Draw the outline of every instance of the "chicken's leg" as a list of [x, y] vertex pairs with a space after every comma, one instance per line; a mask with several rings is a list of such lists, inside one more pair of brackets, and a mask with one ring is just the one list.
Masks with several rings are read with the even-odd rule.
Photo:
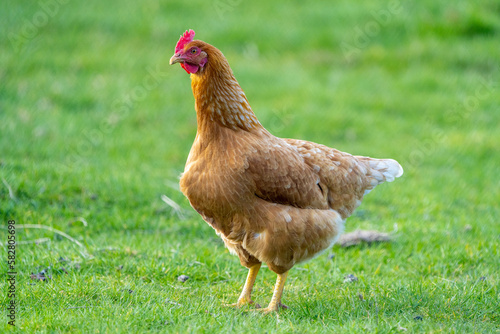
[[273, 293], [272, 299], [267, 308], [261, 309], [259, 309], [259, 311], [263, 311], [264, 313], [268, 313], [276, 311], [281, 307], [285, 308], [289, 308], [288, 307], [282, 304], [281, 301], [283, 290], [288, 273], [288, 270], [286, 273], [280, 274], [277, 275], [277, 279]]
[[254, 303], [251, 298], [251, 293], [258, 273], [261, 266], [261, 262], [249, 268], [249, 270], [246, 281], [240, 296], [238, 299], [237, 303], [228, 305], [231, 306], [240, 307], [245, 305], [248, 304], [252, 304]]

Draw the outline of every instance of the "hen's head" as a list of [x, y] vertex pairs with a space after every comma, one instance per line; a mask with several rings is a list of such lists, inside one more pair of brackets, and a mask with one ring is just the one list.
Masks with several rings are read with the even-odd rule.
[[195, 33], [193, 30], [188, 30], [182, 35], [177, 43], [174, 54], [170, 60], [170, 65], [177, 63], [181, 63], [181, 67], [185, 69], [187, 73], [196, 73], [202, 70], [208, 61], [208, 57], [207, 52], [203, 51], [204, 42], [198, 41], [193, 41]]

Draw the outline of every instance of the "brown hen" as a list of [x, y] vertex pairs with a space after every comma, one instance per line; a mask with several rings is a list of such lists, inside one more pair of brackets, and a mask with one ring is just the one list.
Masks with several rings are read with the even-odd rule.
[[364, 196], [378, 184], [392, 181], [403, 174], [401, 166], [394, 160], [354, 156], [323, 145], [301, 140], [277, 138], [268, 132], [256, 118], [224, 55], [217, 48], [198, 40], [193, 40], [194, 31], [188, 30], [179, 40], [170, 64], [179, 63], [190, 74], [197, 116], [197, 133], [180, 181], [180, 188], [195, 209], [223, 240], [230, 252], [238, 256], [242, 265], [250, 269], [245, 285], [236, 306], [252, 303], [251, 291], [262, 262], [278, 275], [272, 299], [265, 311], [276, 311], [281, 305], [281, 296], [288, 271], [297, 263], [310, 259], [331, 246], [343, 230], [345, 220], [360, 204]]

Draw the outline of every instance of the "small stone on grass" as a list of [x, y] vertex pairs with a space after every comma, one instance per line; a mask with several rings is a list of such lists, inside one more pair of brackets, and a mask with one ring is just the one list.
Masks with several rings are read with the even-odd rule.
[[189, 278], [189, 276], [185, 275], [181, 275], [177, 277], [178, 281], [183, 283], [187, 281]]
[[358, 280], [358, 279], [355, 275], [351, 274], [349, 274], [344, 277], [344, 283], [348, 283], [357, 282]]

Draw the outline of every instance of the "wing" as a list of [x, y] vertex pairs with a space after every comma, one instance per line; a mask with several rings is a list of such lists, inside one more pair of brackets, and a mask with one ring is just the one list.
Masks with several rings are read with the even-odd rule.
[[357, 157], [326, 146], [306, 141], [290, 139], [284, 140], [292, 146], [296, 147], [299, 153], [304, 158], [304, 163], [317, 173], [320, 180], [319, 184], [323, 191], [328, 207], [339, 212], [343, 218], [348, 217], [360, 203], [367, 189], [372, 189], [377, 183], [373, 182], [366, 164]]
[[377, 185], [386, 181], [391, 181], [402, 174], [402, 170], [398, 163], [393, 160], [381, 160], [358, 156], [354, 156], [326, 146], [302, 140], [276, 138], [261, 144], [256, 153], [249, 158], [249, 167], [248, 171], [255, 183], [256, 191], [256, 196], [270, 202], [294, 206], [300, 208], [333, 209], [340, 213], [343, 218], [348, 217], [361, 202], [363, 196]]
[[307, 164], [303, 157], [297, 148], [283, 140], [279, 138], [270, 138], [270, 139], [259, 143], [254, 154], [248, 157], [248, 171], [249, 175], [255, 183], [255, 196], [273, 203], [289, 205], [300, 208], [306, 208], [327, 209], [328, 206], [320, 185], [321, 180], [317, 172]]

